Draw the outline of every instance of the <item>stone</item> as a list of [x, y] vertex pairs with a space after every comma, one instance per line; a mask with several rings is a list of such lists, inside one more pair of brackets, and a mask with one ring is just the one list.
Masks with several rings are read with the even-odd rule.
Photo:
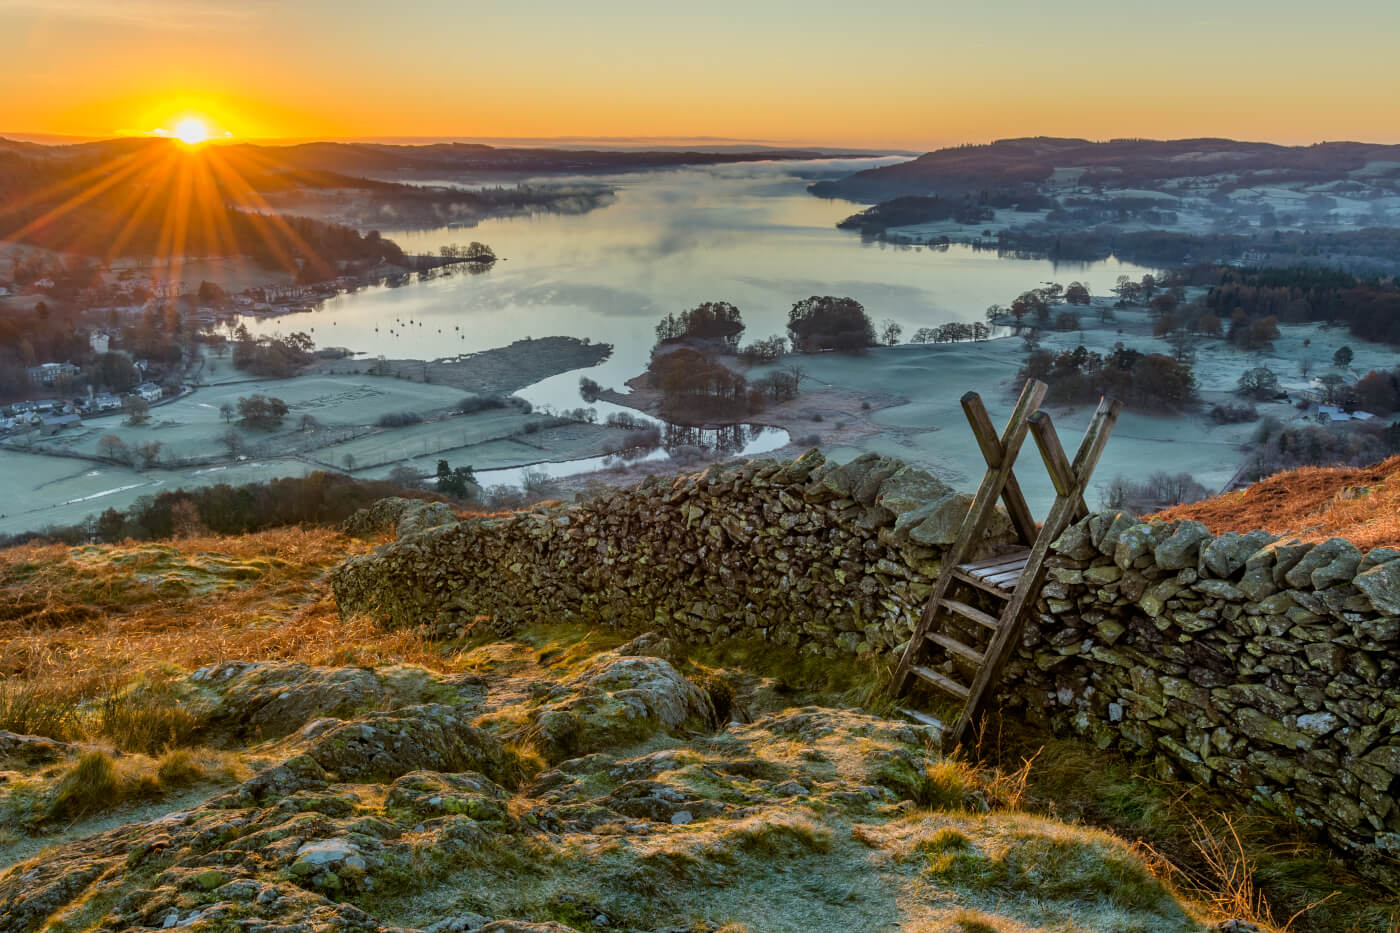
[[[960, 494], [951, 494], [927, 504], [910, 513], [911, 523], [908, 538], [915, 543], [930, 546], [945, 546], [955, 541], [971, 504], [971, 498]], [[911, 522], [916, 515], [919, 519], [917, 525]]]
[[1219, 579], [1226, 580], [1232, 578], [1261, 547], [1274, 542], [1276, 537], [1266, 532], [1255, 531], [1248, 534], [1226, 533], [1203, 545], [1199, 553], [1198, 571], [1203, 574], [1207, 572]]
[[1197, 566], [1200, 545], [1211, 538], [1209, 529], [1201, 522], [1188, 521], [1177, 524], [1171, 534], [1155, 546], [1153, 553], [1157, 566], [1165, 570], [1178, 570]]
[[885, 509], [895, 516], [914, 510], [925, 504], [942, 498], [953, 492], [951, 487], [924, 471], [906, 466], [899, 468], [882, 483], [873, 503]]
[[1089, 526], [1090, 518], [1085, 518], [1067, 527], [1052, 545], [1055, 552], [1073, 560], [1089, 560], [1096, 556], [1098, 552], [1092, 541]]
[[1297, 562], [1294, 566], [1284, 573], [1284, 580], [1289, 586], [1300, 589], [1307, 588], [1316, 588], [1313, 579], [1315, 571], [1322, 570], [1331, 566], [1340, 561], [1342, 566], [1350, 567], [1341, 579], [1350, 579], [1361, 557], [1360, 551], [1349, 542], [1339, 538], [1333, 538], [1317, 545]]
[[1122, 535], [1137, 523], [1134, 517], [1125, 512], [1107, 512], [1090, 516], [1090, 532], [1093, 543], [1100, 553], [1106, 556], [1112, 556]]
[[1116, 581], [1122, 577], [1122, 571], [1116, 565], [1097, 565], [1089, 568], [1084, 571], [1083, 577], [1086, 582], [1098, 586], [1105, 585]]
[[1118, 540], [1113, 553], [1114, 562], [1121, 568], [1126, 570], [1140, 557], [1152, 552], [1157, 542], [1168, 535], [1168, 527], [1158, 522], [1143, 522], [1132, 526], [1122, 533]]
[[1391, 560], [1366, 570], [1355, 577], [1354, 582], [1377, 611], [1392, 616], [1400, 616], [1400, 560]]

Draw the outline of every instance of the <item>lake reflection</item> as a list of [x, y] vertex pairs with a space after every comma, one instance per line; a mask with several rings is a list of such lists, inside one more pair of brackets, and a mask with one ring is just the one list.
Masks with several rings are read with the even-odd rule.
[[[584, 215], [551, 215], [486, 221], [476, 227], [383, 232], [411, 252], [435, 252], [443, 244], [481, 239], [504, 258], [485, 275], [456, 275], [395, 289], [375, 288], [329, 300], [321, 311], [248, 322], [254, 332], [279, 333], [312, 329], [316, 343], [399, 358], [434, 358], [502, 346], [525, 336], [572, 335], [615, 344], [615, 355], [588, 374], [605, 386], [618, 386], [644, 369], [658, 317], [708, 300], [728, 300], [740, 307], [748, 327], [745, 340], [783, 333], [792, 302], [814, 294], [850, 295], [863, 303], [876, 323], [890, 317], [904, 326], [906, 337], [919, 327], [981, 319], [986, 308], [1048, 280], [1085, 279], [1097, 293], [1106, 291], [1120, 273], [1139, 276], [1147, 269], [1115, 260], [1058, 267], [1048, 261], [1002, 259], [961, 246], [941, 250], [868, 244], [833, 226], [860, 206], [812, 197], [804, 189], [819, 172], [840, 175], [877, 163], [845, 160], [826, 163], [767, 163], [660, 172], [603, 179], [621, 187], [613, 204]], [[538, 405], [578, 406], [576, 374], [548, 380], [521, 393]]]

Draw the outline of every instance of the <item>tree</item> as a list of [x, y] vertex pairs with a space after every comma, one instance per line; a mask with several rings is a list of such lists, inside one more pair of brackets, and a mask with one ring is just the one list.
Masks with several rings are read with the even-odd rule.
[[100, 540], [107, 543], [112, 543], [121, 539], [125, 525], [124, 515], [112, 508], [107, 508], [98, 518], [94, 531]]
[[1343, 369], [1348, 368], [1354, 360], [1354, 351], [1348, 346], [1341, 346], [1335, 353], [1333, 359], [1333, 365]]
[[658, 342], [662, 343], [689, 338], [720, 340], [731, 353], [737, 350], [739, 338], [745, 328], [740, 310], [729, 302], [720, 301], [716, 302], [704, 302], [691, 309], [681, 312], [679, 316], [669, 314], [657, 324], [656, 333]]
[[903, 332], [902, 326], [892, 319], [887, 319], [882, 322], [881, 337], [883, 343], [888, 346], [894, 346], [898, 344]]
[[848, 297], [824, 296], [812, 296], [794, 303], [789, 313], [788, 330], [793, 346], [804, 352], [827, 350], [859, 350], [876, 344], [874, 327], [860, 302]]
[[142, 470], [158, 464], [163, 444], [159, 441], [148, 441], [137, 445], [133, 449], [136, 458], [140, 461], [139, 465]]
[[473, 498], [480, 491], [471, 466], [451, 467], [446, 459], [440, 459], [437, 464], [436, 473], [436, 485], [439, 492], [460, 499]]
[[287, 404], [279, 398], [256, 394], [249, 397], [239, 397], [237, 405], [241, 422], [247, 426], [263, 430], [271, 430], [281, 425], [289, 410]]
[[354, 455], [350, 453], [346, 453], [342, 460], [344, 468], [348, 473], [354, 470], [356, 462]]
[[416, 489], [420, 488], [423, 476], [421, 472], [406, 464], [398, 464], [390, 470], [387, 479], [395, 487], [401, 489]]
[[1267, 367], [1258, 367], [1248, 370], [1239, 377], [1238, 384], [1239, 393], [1248, 397], [1263, 400], [1273, 398], [1278, 392], [1279, 384], [1277, 375]]
[[1163, 293], [1153, 298], [1148, 304], [1149, 310], [1152, 315], [1158, 318], [1169, 315], [1176, 310], [1178, 303], [1176, 298], [1169, 293]]
[[1078, 281], [1073, 281], [1066, 289], [1064, 295], [1065, 300], [1067, 304], [1086, 306], [1091, 303], [1091, 296], [1087, 285]]
[[224, 446], [231, 457], [237, 457], [243, 449], [244, 445], [244, 437], [235, 429], [231, 427], [218, 436], [219, 443]]
[[145, 424], [149, 419], [150, 404], [138, 396], [127, 396], [123, 401], [123, 410], [126, 414], [126, 423], [133, 426]]
[[1400, 369], [1389, 373], [1372, 370], [1355, 384], [1354, 390], [1359, 406], [1369, 412], [1379, 415], [1387, 415], [1400, 408]]
[[1318, 382], [1322, 385], [1324, 401], [1329, 404], [1336, 404], [1342, 388], [1345, 384], [1345, 378], [1337, 373], [1326, 373], [1318, 378]]
[[126, 463], [130, 461], [130, 452], [125, 442], [118, 435], [109, 433], [99, 438], [96, 445], [97, 453], [101, 457], [119, 462]]
[[236, 412], [234, 405], [226, 401], [220, 405], [219, 410], [220, 416], [226, 424], [231, 423]]

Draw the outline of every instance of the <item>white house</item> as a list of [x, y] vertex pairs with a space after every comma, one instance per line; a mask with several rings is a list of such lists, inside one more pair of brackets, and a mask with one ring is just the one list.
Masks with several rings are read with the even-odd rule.
[[1318, 423], [1334, 423], [1352, 421], [1372, 421], [1376, 416], [1371, 413], [1359, 410], [1348, 413], [1337, 405], [1318, 405], [1317, 418]]
[[137, 386], [132, 390], [132, 394], [137, 396], [149, 403], [159, 401], [163, 395], [163, 391], [158, 385], [148, 382]]

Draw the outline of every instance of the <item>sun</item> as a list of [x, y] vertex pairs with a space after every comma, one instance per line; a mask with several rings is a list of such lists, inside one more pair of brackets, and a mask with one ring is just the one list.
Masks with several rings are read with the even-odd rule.
[[179, 120], [169, 134], [189, 146], [195, 146], [208, 141], [211, 137], [211, 132], [207, 123], [199, 117], [187, 117]]

